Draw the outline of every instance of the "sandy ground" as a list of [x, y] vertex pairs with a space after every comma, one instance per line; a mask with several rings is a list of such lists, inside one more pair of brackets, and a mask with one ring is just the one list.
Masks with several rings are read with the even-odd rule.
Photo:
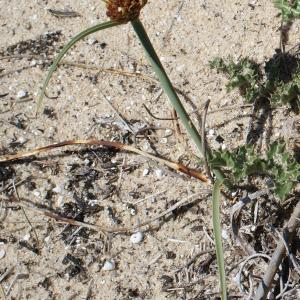
[[[141, 156], [93, 147], [71, 147], [42, 155], [37, 159], [0, 168], [0, 252], [4, 255], [0, 259], [0, 276], [7, 272], [7, 276], [1, 280], [2, 294], [8, 299], [218, 299], [218, 284], [213, 246], [210, 240], [212, 233], [211, 210], [211, 188], [195, 180], [172, 171], [163, 166]], [[92, 25], [106, 20], [103, 2], [94, 0], [32, 1], [0, 0], [0, 6], [0, 95], [1, 153], [15, 152], [66, 140], [92, 138], [133, 143], [133, 135], [120, 120], [116, 111], [124, 117], [134, 130], [144, 126], [159, 128], [137, 138], [137, 146], [146, 151], [202, 169], [194, 154], [200, 155], [184, 135], [171, 134], [174, 126], [171, 121], [157, 120], [149, 115], [142, 104], [147, 105], [155, 116], [171, 118], [171, 109], [167, 98], [160, 94], [160, 85], [148, 78], [155, 78], [130, 25], [125, 25], [94, 34], [80, 42], [64, 58], [69, 62], [98, 66], [99, 70], [67, 65], [61, 65], [52, 78], [40, 115], [34, 119], [38, 92], [54, 54], [75, 34]], [[217, 56], [238, 58], [248, 56], [260, 63], [273, 56], [279, 43], [280, 18], [271, 1], [233, 1], [151, 0], [142, 13], [141, 18], [173, 83], [191, 100], [185, 104], [189, 111], [200, 110], [206, 100], [211, 100], [210, 111], [233, 106], [234, 110], [209, 113], [207, 121], [208, 141], [213, 148], [244, 144], [251, 108], [241, 108], [243, 101], [237, 92], [226, 93], [226, 78], [210, 69], [208, 62]], [[134, 245], [131, 234], [104, 233], [60, 224], [29, 208], [21, 208], [16, 203], [29, 201], [55, 209], [78, 220], [109, 227], [136, 225], [154, 217], [178, 201], [189, 197], [186, 205], [141, 229], [143, 240]], [[231, 240], [229, 216], [231, 203], [223, 201], [223, 214], [224, 252], [227, 269], [230, 294], [242, 297], [235, 280], [240, 262], [246, 254]], [[282, 136], [291, 144], [299, 133], [299, 118], [285, 108], [274, 113], [272, 140]], [[81, 15], [73, 18], [55, 17], [49, 10], [70, 8]], [[299, 24], [295, 23], [290, 33], [290, 45], [294, 45], [299, 37]], [[121, 71], [138, 72], [146, 76], [125, 76]], [[205, 251], [188, 266], [188, 261], [201, 251]], [[42, 34], [47, 43], [42, 45], [36, 42]], [[9, 47], [31, 39], [21, 47]], [[118, 70], [114, 75], [106, 70], [112, 68]], [[218, 142], [217, 136], [223, 137], [224, 142]], [[7, 60], [6, 55], [16, 55]]]

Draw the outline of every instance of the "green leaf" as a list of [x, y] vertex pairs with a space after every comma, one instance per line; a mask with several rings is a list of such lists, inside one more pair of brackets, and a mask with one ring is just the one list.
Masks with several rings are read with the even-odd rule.
[[49, 70], [40, 93], [40, 94], [37, 105], [37, 112], [38, 112], [41, 106], [46, 90], [51, 78], [59, 63], [72, 46], [82, 39], [91, 34], [101, 30], [107, 29], [111, 27], [123, 24], [118, 22], [113, 21], [110, 21], [99, 24], [98, 24], [81, 32], [70, 40], [63, 48], [56, 58], [55, 59]]
[[222, 181], [218, 180], [216, 180], [213, 190], [213, 226], [215, 245], [217, 259], [219, 278], [221, 295], [221, 299], [223, 300], [227, 300], [227, 288], [226, 281], [225, 266], [223, 253], [222, 240], [221, 228], [220, 213], [220, 194], [222, 183]]
[[285, 200], [287, 196], [292, 189], [293, 188], [293, 184], [290, 182], [286, 182], [282, 184], [277, 182], [275, 182], [275, 187], [274, 191], [277, 196], [278, 196], [280, 200]]
[[210, 64], [211, 68], [214, 68], [228, 75], [229, 81], [226, 86], [229, 91], [237, 87], [248, 102], [253, 102], [260, 92], [260, 88], [259, 83], [261, 79], [259, 70], [258, 65], [249, 59], [245, 58], [241, 59], [238, 63], [234, 63], [230, 58], [227, 64], [223, 59], [219, 58], [215, 58]]
[[281, 15], [282, 13], [283, 20], [287, 21], [291, 21], [292, 20], [300, 17], [300, 1], [298, 0], [275, 0], [275, 6], [279, 9], [281, 10]]

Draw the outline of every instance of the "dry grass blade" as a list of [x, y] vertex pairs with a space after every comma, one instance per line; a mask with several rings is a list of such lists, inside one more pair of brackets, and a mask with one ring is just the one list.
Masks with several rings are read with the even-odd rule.
[[[151, 218], [147, 220], [142, 223], [137, 224], [130, 227], [107, 227], [95, 224], [84, 222], [79, 221], [69, 218], [64, 217], [54, 211], [44, 208], [40, 208], [36, 206], [30, 205], [23, 204], [22, 202], [17, 202], [21, 207], [32, 210], [47, 217], [55, 220], [59, 223], [82, 227], [86, 228], [100, 232], [109, 233], [128, 233], [133, 232], [140, 228], [144, 227], [154, 222], [168, 214], [187, 203], [191, 199], [202, 194], [198, 193], [197, 194], [193, 194], [179, 201], [166, 210]], [[195, 198], [195, 199], [188, 203], [191, 203], [199, 198]]]
[[[278, 268], [282, 261], [286, 253], [285, 243], [282, 240], [278, 245], [273, 255], [268, 267], [255, 295], [253, 299], [256, 300], [263, 300], [267, 298], [268, 293], [272, 287], [273, 281]], [[296, 231], [299, 227], [300, 222], [299, 217], [300, 219], [300, 200], [295, 208], [293, 213], [286, 226], [283, 231], [284, 236], [288, 244], [290, 244], [294, 236]]]
[[170, 161], [153, 155], [136, 148], [132, 146], [121, 144], [123, 143], [98, 140], [91, 139], [93, 140], [71, 140], [42, 147], [26, 152], [22, 152], [15, 154], [9, 155], [5, 155], [0, 157], [0, 164], [15, 160], [18, 160], [26, 158], [45, 152], [58, 148], [74, 145], [95, 145], [102, 146], [110, 148], [132, 152], [151, 159], [167, 166], [172, 169], [198, 179], [206, 184], [208, 182], [207, 178], [201, 173], [199, 171], [191, 169], [181, 164]]

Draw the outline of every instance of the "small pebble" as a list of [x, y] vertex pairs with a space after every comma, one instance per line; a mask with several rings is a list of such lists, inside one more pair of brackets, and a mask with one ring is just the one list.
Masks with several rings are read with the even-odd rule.
[[64, 186], [65, 185], [62, 184], [58, 185], [54, 188], [53, 187], [52, 191], [57, 194], [62, 194], [64, 190]]
[[44, 239], [45, 243], [49, 244], [48, 243], [50, 242], [51, 238], [50, 236], [46, 236]]
[[143, 170], [143, 176], [145, 176], [149, 174], [149, 168], [148, 170], [147, 168]]
[[33, 190], [33, 195], [36, 197], [38, 197], [42, 194], [37, 190], [35, 190], [34, 192]]
[[208, 133], [209, 134], [207, 135], [211, 137], [215, 135], [215, 133], [214, 129], [209, 129]]
[[28, 241], [31, 237], [32, 236], [28, 233], [29, 234], [24, 235], [22, 239], [24, 241]]
[[149, 199], [151, 203], [155, 203], [156, 202], [156, 198], [154, 197], [152, 197]]
[[168, 139], [165, 137], [166, 138], [163, 138], [159, 141], [163, 144], [167, 144], [168, 143]]
[[17, 93], [16, 97], [19, 99], [25, 98], [28, 94], [27, 91], [23, 90], [21, 90]]
[[111, 271], [115, 269], [115, 262], [112, 260], [107, 260], [104, 264], [102, 268], [104, 271]]
[[172, 134], [174, 132], [170, 129], [166, 129], [165, 132], [166, 135], [168, 136]]
[[0, 252], [0, 260], [4, 258], [6, 254], [5, 250], [1, 249]]
[[163, 171], [160, 169], [156, 169], [155, 172], [157, 178], [162, 178], [163, 174]]
[[134, 216], [138, 213], [137, 212], [135, 208], [131, 208], [130, 210], [130, 214], [133, 216]]
[[226, 240], [229, 238], [227, 231], [228, 230], [222, 229], [222, 237], [225, 241]]
[[95, 44], [97, 42], [96, 38], [91, 38], [88, 40], [88, 44], [91, 45]]
[[26, 142], [28, 140], [26, 138], [21, 136], [21, 137], [18, 138], [18, 142], [22, 144]]
[[136, 244], [137, 244], [143, 241], [144, 236], [142, 232], [139, 231], [131, 235], [130, 239], [131, 243]]
[[72, 95], [70, 95], [67, 97], [68, 101], [75, 101], [75, 97]]
[[237, 191], [233, 192], [232, 191], [231, 196], [234, 197], [237, 195]]

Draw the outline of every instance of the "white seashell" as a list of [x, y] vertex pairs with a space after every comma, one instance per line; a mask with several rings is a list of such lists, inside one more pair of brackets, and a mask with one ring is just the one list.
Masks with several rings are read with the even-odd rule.
[[19, 100], [20, 99], [24, 98], [28, 95], [27, 91], [23, 90], [22, 90], [18, 91], [18, 92], [16, 96]]
[[158, 178], [162, 178], [163, 174], [163, 171], [160, 169], [156, 169], [158, 170], [155, 170], [156, 177]]
[[25, 235], [24, 235], [22, 239], [24, 241], [28, 241], [31, 237], [30, 233], [29, 233]]
[[6, 254], [5, 250], [1, 249], [0, 252], [0, 260], [4, 258]]
[[226, 240], [229, 238], [227, 230], [223, 229], [222, 228], [222, 233], [221, 234], [223, 239]]
[[139, 231], [131, 235], [130, 239], [131, 243], [136, 244], [137, 244], [143, 241], [144, 236], [142, 232]]
[[145, 176], [149, 174], [149, 168], [148, 170], [147, 168], [143, 170], [143, 176]]
[[102, 268], [104, 271], [111, 271], [115, 269], [115, 262], [112, 260], [109, 260], [105, 261], [105, 262]]

